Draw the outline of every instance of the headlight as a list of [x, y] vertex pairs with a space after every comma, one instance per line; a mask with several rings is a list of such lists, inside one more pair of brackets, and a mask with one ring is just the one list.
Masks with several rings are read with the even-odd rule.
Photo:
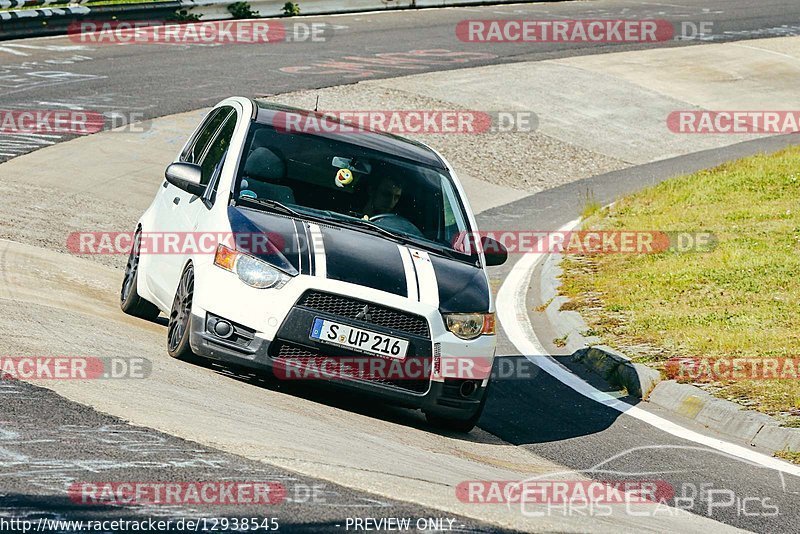
[[481, 335], [491, 335], [495, 334], [495, 313], [452, 313], [443, 315], [447, 329], [460, 338], [465, 339], [473, 339]]
[[289, 281], [290, 276], [267, 263], [249, 255], [241, 253], [220, 244], [217, 249], [214, 264], [224, 269], [237, 274], [242, 282], [254, 288], [281, 288]]
[[236, 271], [240, 279], [246, 284], [256, 288], [280, 288], [288, 281], [289, 277], [285, 274], [268, 264], [249, 255], [240, 254], [236, 264]]

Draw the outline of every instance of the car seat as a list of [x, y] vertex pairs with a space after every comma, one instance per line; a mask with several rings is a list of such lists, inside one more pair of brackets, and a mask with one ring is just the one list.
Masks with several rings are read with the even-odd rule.
[[273, 183], [284, 179], [286, 174], [286, 166], [282, 158], [266, 147], [259, 147], [252, 151], [245, 162], [244, 175], [241, 185], [241, 191], [248, 190], [253, 192], [259, 198], [274, 200], [283, 203], [295, 204], [295, 199], [293, 191], [290, 187]]

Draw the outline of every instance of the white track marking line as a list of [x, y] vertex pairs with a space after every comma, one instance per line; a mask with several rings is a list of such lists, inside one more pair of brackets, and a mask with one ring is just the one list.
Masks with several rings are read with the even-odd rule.
[[[800, 477], [800, 467], [729, 442], [707, 436], [681, 426], [673, 422], [617, 399], [607, 393], [600, 391], [578, 377], [548, 354], [535, 334], [527, 313], [526, 298], [530, 277], [535, 267], [547, 255], [544, 253], [526, 253], [515, 264], [498, 292], [496, 305], [498, 317], [509, 339], [519, 352], [538, 366], [545, 372], [582, 395], [629, 416], [633, 417], [671, 435], [706, 446], [742, 460], [748, 461], [770, 469]], [[561, 232], [570, 231], [579, 223], [577, 218], [558, 230]]]

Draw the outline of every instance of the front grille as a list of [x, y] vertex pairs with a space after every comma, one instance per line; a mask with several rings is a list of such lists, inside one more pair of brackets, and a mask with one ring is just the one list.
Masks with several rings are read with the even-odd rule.
[[[399, 310], [348, 297], [317, 291], [308, 291], [301, 298], [297, 305], [351, 319], [356, 319], [383, 327], [392, 329], [416, 336], [430, 339], [430, 333], [427, 321], [424, 317]], [[369, 306], [369, 320], [365, 320], [356, 316], [363, 310], [365, 306]]]
[[[287, 378], [298, 377], [313, 378], [322, 377], [321, 373], [325, 370], [334, 372], [334, 378], [355, 380], [386, 385], [415, 393], [425, 393], [429, 387], [429, 378], [419, 379], [409, 377], [405, 379], [393, 379], [370, 373], [369, 359], [374, 358], [382, 361], [379, 357], [363, 355], [365, 363], [361, 366], [355, 363], [350, 364], [354, 358], [347, 358], [348, 365], [343, 364], [341, 359], [327, 355], [317, 350], [288, 343], [281, 342], [276, 353], [274, 364], [277, 372], [285, 374]], [[423, 369], [429, 369], [429, 365], [409, 366], [415, 371]], [[336, 364], [337, 360], [340, 365], [325, 365]]]

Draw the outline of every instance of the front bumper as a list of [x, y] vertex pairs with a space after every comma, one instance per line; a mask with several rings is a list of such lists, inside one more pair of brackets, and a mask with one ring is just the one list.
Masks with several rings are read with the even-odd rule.
[[[243, 298], [236, 299], [239, 304], [235, 309], [229, 305], [232, 299], [224, 299], [225, 305], [206, 308], [210, 299], [203, 299], [202, 285], [196, 284], [190, 334], [190, 344], [194, 352], [201, 356], [255, 368], [270, 369], [280, 379], [310, 378], [314, 382], [336, 387], [345, 387], [398, 405], [419, 409], [445, 417], [463, 418], [469, 416], [479, 408], [487, 385], [495, 348], [495, 336], [484, 336], [468, 342], [459, 339], [445, 329], [437, 310], [425, 310], [417, 303], [394, 309], [424, 317], [428, 327], [424, 333], [418, 328], [412, 333], [363, 322], [303, 305], [303, 297], [309, 292], [325, 291], [343, 298], [347, 295], [359, 294], [361, 300], [367, 301], [364, 289], [359, 287], [319, 287], [349, 285], [338, 282], [299, 276], [279, 291], [245, 288], [243, 296], [240, 281], [237, 290]], [[319, 362], [349, 356], [340, 349], [319, 343], [309, 338], [311, 325], [316, 317], [342, 322], [374, 331], [401, 337], [409, 341], [409, 349], [405, 362], [417, 364], [414, 368], [433, 370], [430, 374], [417, 372], [412, 381], [403, 376], [400, 380], [365, 378], [338, 375], [318, 380], [319, 374], [287, 373], [286, 362]], [[209, 328], [209, 319], [222, 317], [233, 324], [236, 332], [230, 339], [222, 339]], [[463, 363], [463, 359], [488, 361], [488, 371], [478, 371], [465, 376], [453, 362]], [[392, 299], [408, 300], [382, 294], [368, 300], [386, 307]], [[266, 307], [268, 293], [280, 293], [280, 300]], [[475, 389], [467, 395], [463, 394], [461, 387], [467, 379]], [[257, 318], [274, 318], [282, 313], [282, 320], [267, 323]], [[314, 284], [302, 284], [302, 278], [311, 278]], [[242, 302], [250, 304], [242, 314]], [[294, 291], [287, 291], [294, 284]]]
[[[329, 379], [318, 379], [314, 373], [311, 380], [315, 383], [333, 387], [341, 387], [359, 391], [371, 397], [380, 399], [400, 406], [419, 409], [445, 417], [467, 417], [478, 410], [489, 380], [475, 380], [476, 390], [466, 397], [461, 394], [461, 387], [465, 379], [445, 377], [437, 380], [429, 379], [425, 381], [424, 391], [415, 391], [404, 387], [369, 379], [365, 380], [345, 378], [339, 376]], [[193, 314], [191, 323], [190, 344], [194, 352], [198, 355], [226, 362], [260, 369], [271, 370], [278, 379], [295, 380], [291, 372], [281, 371], [282, 367], [279, 359], [272, 356], [274, 350], [270, 350], [271, 342], [260, 338], [254, 338], [251, 346], [243, 347], [228, 341], [219, 339], [206, 330], [206, 320]], [[296, 378], [301, 380], [305, 378], [301, 371]]]

